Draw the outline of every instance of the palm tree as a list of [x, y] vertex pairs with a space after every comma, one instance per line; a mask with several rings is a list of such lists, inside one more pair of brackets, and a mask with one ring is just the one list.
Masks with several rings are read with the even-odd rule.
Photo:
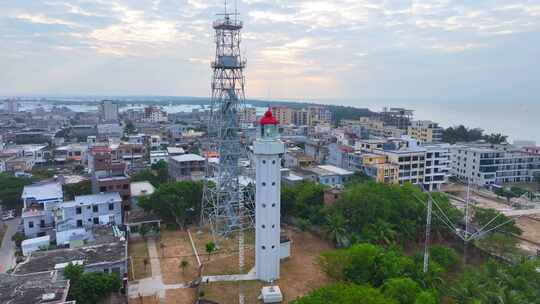
[[185, 271], [185, 267], [186, 269], [189, 264], [190, 263], [186, 260], [182, 260], [180, 263], [180, 265], [179, 265], [182, 270], [182, 274], [184, 275]]
[[326, 216], [326, 220], [325, 231], [328, 237], [335, 243], [336, 247], [341, 247], [346, 246], [350, 243], [347, 237], [346, 223], [346, 219], [341, 214], [337, 213], [333, 213]]
[[148, 258], [144, 258], [143, 261], [145, 271], [146, 271], [147, 267], [149, 263], [149, 262]]
[[208, 242], [205, 247], [206, 251], [208, 254], [208, 260], [210, 260], [210, 257], [213, 252], [216, 251], [216, 246], [214, 242]]

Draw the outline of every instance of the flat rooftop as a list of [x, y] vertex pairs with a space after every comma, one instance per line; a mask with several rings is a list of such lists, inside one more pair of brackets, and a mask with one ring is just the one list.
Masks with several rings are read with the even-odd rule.
[[55, 271], [28, 275], [18, 275], [0, 274], [0, 303], [19, 304], [39, 303], [56, 304], [64, 303], [68, 293], [69, 285], [69, 281], [58, 278]]
[[112, 263], [124, 260], [126, 258], [125, 253], [126, 241], [118, 241], [113, 243], [101, 244], [85, 246], [77, 248], [59, 249], [47, 251], [39, 251], [33, 252], [27, 260], [19, 264], [15, 269], [14, 274], [21, 275], [49, 271], [55, 270], [55, 265], [77, 261], [83, 261], [83, 265], [87, 266], [104, 263]]
[[21, 196], [24, 200], [24, 198], [34, 198], [37, 200], [45, 200], [59, 198], [63, 198], [63, 193], [61, 184], [57, 182], [48, 182], [50, 183], [37, 184], [26, 186], [24, 188]]

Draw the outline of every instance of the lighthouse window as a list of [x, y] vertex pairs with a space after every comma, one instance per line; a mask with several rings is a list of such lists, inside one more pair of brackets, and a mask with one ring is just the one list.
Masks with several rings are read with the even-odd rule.
[[262, 182], [262, 186], [266, 186], [266, 183], [264, 182]]
[[275, 225], [273, 223], [272, 228], [275, 228]]
[[266, 206], [266, 204], [262, 204], [262, 207], [265, 208]]
[[262, 160], [262, 163], [265, 164], [266, 164], [266, 160]]
[[262, 228], [265, 229], [267, 227], [264, 225], [262, 225]]
[[265, 250], [267, 248], [265, 246], [261, 246], [262, 250]]
[[273, 159], [272, 164], [276, 164], [276, 161], [274, 160]]
[[274, 203], [273, 202], [272, 207], [275, 207], [277, 205]]
[[273, 249], [276, 247], [273, 245], [270, 247]]
[[272, 182], [272, 186], [275, 186], [277, 184], [274, 182]]

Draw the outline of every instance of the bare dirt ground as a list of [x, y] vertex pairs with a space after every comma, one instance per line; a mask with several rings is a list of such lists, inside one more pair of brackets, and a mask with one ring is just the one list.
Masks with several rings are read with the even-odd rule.
[[521, 248], [531, 253], [532, 254], [536, 254], [536, 250], [540, 250], [540, 242], [540, 221], [529, 217], [521, 217], [515, 220], [518, 227], [522, 229], [523, 233], [522, 232], [521, 238], [528, 240], [533, 242], [529, 242], [522, 240], [518, 241]]
[[[146, 243], [146, 241], [142, 240], [129, 241], [128, 254], [132, 260], [133, 269], [130, 264], [129, 279], [132, 280], [137, 280], [151, 276], [151, 269], [150, 265], [148, 249]], [[147, 260], [148, 264], [145, 266], [144, 261]]]
[[[310, 233], [293, 230], [287, 230], [292, 241], [291, 257], [281, 263], [281, 278], [275, 283], [281, 287], [284, 298], [284, 303], [288, 303], [295, 299], [304, 295], [314, 289], [321, 287], [330, 282], [330, 280], [320, 269], [315, 260], [322, 252], [333, 249], [332, 245], [328, 242]], [[229, 282], [213, 283], [206, 285], [202, 288], [206, 299], [212, 300], [222, 304], [238, 303], [238, 298], [239, 288], [241, 287], [245, 296], [245, 303], [261, 303], [257, 300], [261, 287], [265, 284], [255, 281], [241, 283], [235, 282]]]
[[[190, 243], [188, 235], [186, 231], [173, 231], [163, 230], [161, 233], [161, 237], [158, 243], [158, 253], [160, 257], [160, 263], [163, 279], [164, 284], [172, 284], [187, 283], [197, 278], [198, 276], [198, 264]], [[181, 266], [181, 261], [187, 261], [188, 265], [182, 270]]]

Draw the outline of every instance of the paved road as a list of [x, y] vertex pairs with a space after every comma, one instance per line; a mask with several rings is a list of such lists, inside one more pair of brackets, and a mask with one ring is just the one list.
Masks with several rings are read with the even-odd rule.
[[11, 240], [12, 236], [16, 233], [16, 229], [20, 219], [16, 218], [18, 219], [13, 219], [5, 222], [7, 226], [7, 231], [4, 236], [0, 250], [0, 273], [4, 273], [15, 265], [15, 255], [14, 257], [15, 249], [15, 243]]

